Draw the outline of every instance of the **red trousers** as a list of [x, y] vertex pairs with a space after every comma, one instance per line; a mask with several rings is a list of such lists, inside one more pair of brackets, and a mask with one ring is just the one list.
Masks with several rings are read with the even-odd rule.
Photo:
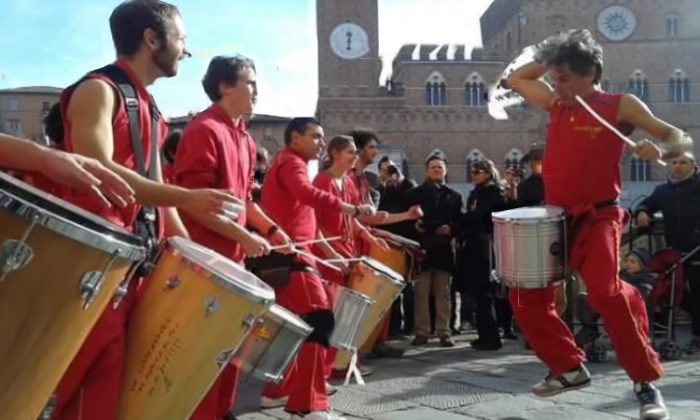
[[[620, 207], [608, 207], [600, 210], [591, 210], [576, 223], [571, 242], [571, 270], [579, 272], [587, 288], [588, 301], [592, 308], [601, 315], [615, 351], [618, 362], [634, 382], [653, 381], [662, 377], [663, 370], [657, 355], [648, 342], [648, 323], [644, 301], [638, 290], [618, 278], [620, 240], [626, 214]], [[560, 375], [577, 367], [584, 359], [584, 354], [576, 345], [571, 332], [557, 314], [555, 307], [555, 289], [525, 290], [511, 287], [509, 297], [515, 317], [533, 351], [548, 367], [553, 375]]]
[[[328, 407], [328, 402], [325, 387], [327, 355], [327, 349], [317, 343], [307, 341], [302, 347], [299, 353], [288, 369], [282, 382], [276, 386], [268, 384], [263, 391], [264, 396], [275, 399], [290, 396], [284, 410], [288, 412], [305, 411], [325, 411]], [[288, 283], [282, 288], [276, 289], [276, 298], [278, 304], [300, 316], [315, 311], [332, 309], [327, 291], [318, 275], [305, 272], [292, 272]]]
[[80, 350], [64, 375], [56, 390], [56, 406], [52, 414], [52, 420], [116, 420], [119, 403], [125, 358], [125, 328], [127, 316], [134, 298], [133, 290], [131, 290], [116, 310], [110, 304], [100, 317]]
[[238, 377], [238, 369], [230, 363], [224, 369], [190, 418], [188, 420], [223, 420], [225, 415], [230, 412], [235, 400]]

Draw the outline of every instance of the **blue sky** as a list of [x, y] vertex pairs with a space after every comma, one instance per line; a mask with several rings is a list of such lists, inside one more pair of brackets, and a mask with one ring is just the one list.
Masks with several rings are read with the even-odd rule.
[[[215, 54], [240, 53], [256, 60], [261, 95], [256, 113], [290, 116], [312, 114], [315, 108], [317, 87], [315, 11], [315, 0], [173, 0], [180, 10], [186, 25], [190, 50]], [[66, 87], [86, 72], [115, 60], [107, 19], [112, 10], [122, 0], [2, 0], [0, 19], [0, 88], [34, 85]], [[379, 0], [380, 26], [380, 54], [389, 62], [402, 44], [416, 42], [447, 42], [480, 45], [479, 17], [493, 0]], [[209, 105], [199, 83], [208, 63], [208, 59], [194, 58], [181, 63], [177, 78], [160, 80], [151, 88], [162, 111], [169, 116], [183, 115], [189, 111], [200, 111]]]

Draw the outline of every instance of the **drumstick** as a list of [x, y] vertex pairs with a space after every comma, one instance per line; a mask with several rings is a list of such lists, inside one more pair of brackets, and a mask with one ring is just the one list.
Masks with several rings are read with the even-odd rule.
[[[338, 236], [336, 237], [326, 238], [300, 242], [292, 243], [292, 246], [303, 246], [310, 245], [323, 242], [329, 242], [338, 240], [342, 239], [342, 236]], [[272, 251], [282, 249], [287, 247], [289, 245], [279, 245], [270, 248]]]
[[[586, 111], [605, 127], [611, 131], [615, 134], [625, 143], [630, 146], [634, 148], [636, 146], [635, 142], [630, 139], [622, 133], [616, 128], [611, 124], [605, 120], [600, 116], [578, 95], [576, 95], [575, 98], [584, 108]], [[666, 162], [659, 160], [655, 161], [662, 166], [667, 166]]]
[[342, 273], [342, 270], [339, 268], [312, 254], [301, 251], [294, 247], [293, 251], [299, 254], [310, 258], [314, 260], [318, 263], [336, 271]]
[[342, 262], [348, 262], [346, 263], [355, 262], [360, 262], [364, 260], [363, 258], [339, 258], [335, 259], [331, 259], [325, 260], [324, 261], [329, 263]]

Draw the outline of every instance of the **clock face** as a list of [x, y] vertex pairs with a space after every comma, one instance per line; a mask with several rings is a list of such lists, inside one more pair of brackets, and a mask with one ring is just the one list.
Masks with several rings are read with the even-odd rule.
[[334, 53], [339, 57], [343, 59], [350, 60], [360, 58], [364, 56], [370, 52], [369, 42], [369, 38], [365, 30], [360, 25], [348, 22], [341, 24], [334, 28], [330, 35], [330, 45]]
[[628, 8], [618, 5], [614, 5], [605, 9], [598, 15], [597, 22], [598, 29], [608, 40], [617, 42], [626, 40], [634, 33], [637, 23], [635, 15]]

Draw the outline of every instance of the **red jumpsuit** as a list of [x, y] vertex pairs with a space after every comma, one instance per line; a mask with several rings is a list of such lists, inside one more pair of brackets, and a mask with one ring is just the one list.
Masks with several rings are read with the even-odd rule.
[[[325, 238], [340, 237], [344, 239], [329, 242], [333, 249], [344, 258], [353, 258], [360, 254], [357, 249], [359, 239], [354, 237], [351, 216], [336, 211], [332, 211], [319, 206], [315, 210], [318, 225]], [[358, 194], [355, 188], [355, 184], [351, 179], [349, 174], [343, 177], [342, 192], [336, 183], [326, 171], [318, 173], [313, 182], [314, 186], [335, 196], [347, 203], [354, 203]], [[347, 279], [338, 272], [323, 266], [319, 266], [319, 272], [324, 279], [347, 288]], [[330, 348], [327, 353], [326, 376], [330, 376], [332, 372], [338, 349]], [[314, 253], [322, 258], [327, 258], [318, 247], [313, 247]], [[331, 295], [331, 304], [335, 305], [334, 296]]]
[[[310, 183], [307, 170], [307, 162], [294, 151], [287, 149], [277, 153], [266, 175], [262, 189], [261, 205], [263, 209], [288, 235], [294, 243], [316, 239], [317, 233], [317, 223], [314, 208], [325, 208], [331, 211], [341, 212], [342, 203], [340, 199], [316, 188]], [[307, 411], [325, 411], [328, 407], [325, 385], [325, 369], [327, 348], [314, 341], [306, 341], [288, 371], [283, 382], [278, 386], [268, 385], [263, 392], [264, 397], [278, 399], [288, 395], [289, 399], [285, 407], [286, 412]], [[276, 289], [277, 303], [301, 316], [318, 311], [332, 311], [331, 302], [318, 274], [293, 270], [288, 282], [284, 287]], [[300, 256], [297, 261], [316, 269], [315, 262], [304, 257]], [[300, 249], [307, 253], [312, 252], [308, 246]]]
[[[134, 302], [136, 287], [131, 287], [128, 294], [116, 310], [110, 304], [97, 322], [83, 346], [62, 379], [56, 391], [57, 405], [52, 414], [52, 420], [116, 420], [124, 363], [125, 341], [125, 326], [129, 310]], [[102, 217], [113, 223], [130, 231], [141, 206], [136, 204], [121, 208], [116, 207], [106, 208], [102, 202], [90, 193], [61, 187], [61, 198]], [[128, 119], [123, 103], [120, 101], [118, 110], [113, 120], [114, 162], [136, 171], [135, 159], [129, 131]], [[119, 61], [115, 63], [124, 70], [135, 87], [139, 103], [139, 115], [143, 155], [146, 167], [150, 161], [151, 118], [149, 110], [149, 94], [124, 62]], [[74, 86], [64, 91], [60, 99], [61, 113], [65, 116]], [[65, 151], [72, 152], [71, 124], [64, 120]], [[161, 117], [158, 136], [158, 149], [167, 135], [167, 127]], [[159, 212], [159, 236], [163, 231], [163, 212]], [[101, 75], [92, 75], [114, 86], [112, 82]], [[138, 285], [139, 282], [132, 282], [132, 286]]]
[[[610, 131], [602, 126], [582, 106], [565, 107], [557, 103], [550, 112], [542, 172], [547, 204], [564, 208], [570, 218], [569, 259], [571, 271], [579, 272], [586, 286], [591, 307], [601, 315], [620, 364], [634, 382], [653, 381], [659, 378], [663, 372], [658, 356], [648, 343], [648, 327], [644, 301], [636, 288], [618, 279], [620, 238], [628, 216], [620, 206], [609, 204], [618, 198], [621, 190], [619, 163], [625, 145]], [[574, 369], [584, 361], [584, 354], [576, 345], [570, 330], [558, 316], [555, 309], [555, 289], [525, 290], [511, 287], [510, 300], [515, 316], [534, 352], [550, 368], [552, 375], [559, 375]], [[596, 92], [585, 100], [605, 120], [623, 130], [617, 122], [617, 112], [622, 96]]]
[[[242, 120], [237, 126], [233, 124], [231, 117], [220, 107], [215, 104], [194, 118], [184, 129], [178, 148], [174, 166], [175, 184], [190, 189], [211, 188], [230, 191], [233, 195], [245, 201], [250, 201], [255, 167], [256, 146], [252, 138], [247, 132]], [[224, 369], [190, 418], [192, 420], [220, 420], [229, 412], [234, 402], [239, 371], [230, 363]], [[181, 217], [193, 241], [203, 245], [242, 265], [244, 256], [239, 244], [199, 224], [185, 213], [181, 211]], [[242, 226], [246, 225], [246, 216], [243, 212], [236, 222]]]

